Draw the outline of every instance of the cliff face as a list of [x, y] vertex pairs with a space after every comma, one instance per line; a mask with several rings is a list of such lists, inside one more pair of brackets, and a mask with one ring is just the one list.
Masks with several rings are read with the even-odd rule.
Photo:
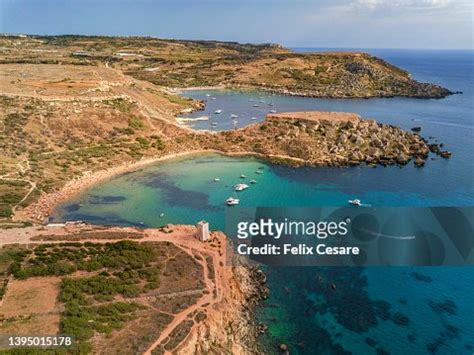
[[352, 52], [296, 53], [277, 45], [265, 44], [261, 45], [243, 44], [232, 42], [167, 40], [163, 39], [136, 37], [125, 38], [115, 37], [57, 36], [50, 37], [34, 36], [24, 38], [7, 36], [0, 38], [0, 46], [5, 49], [0, 52], [0, 63], [43, 64], [62, 64], [105, 66], [117, 69], [130, 76], [162, 86], [177, 87], [216, 86], [255, 88], [293, 95], [320, 97], [359, 98], [402, 96], [424, 98], [441, 98], [451, 94], [450, 91], [437, 85], [422, 83], [412, 80], [407, 72], [369, 54]]
[[259, 327], [255, 325], [252, 313], [254, 308], [266, 295], [268, 291], [264, 285], [264, 274], [257, 269], [246, 266], [235, 266], [229, 274], [226, 285], [227, 289], [224, 293], [222, 302], [214, 307], [212, 311], [207, 314], [207, 318], [194, 329], [183, 344], [176, 350], [180, 353], [187, 354], [224, 354], [247, 355], [264, 354], [258, 342]]

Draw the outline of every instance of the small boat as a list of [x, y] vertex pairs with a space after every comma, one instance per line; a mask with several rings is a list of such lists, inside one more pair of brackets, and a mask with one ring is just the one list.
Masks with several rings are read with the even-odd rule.
[[254, 104], [253, 107], [259, 107], [259, 105], [258, 104]]
[[251, 117], [251, 120], [257, 120], [257, 117]]
[[215, 182], [219, 182], [220, 180], [220, 178], [214, 178], [213, 181]]
[[222, 112], [222, 110], [220, 109], [217, 110], [213, 113], [217, 114], [221, 114]]
[[255, 180], [251, 180], [250, 182], [251, 184], [255, 184], [258, 182]]
[[348, 200], [348, 203], [352, 205], [359, 206], [363, 205], [362, 204], [360, 200], [359, 199], [355, 199], [353, 200]]
[[211, 97], [211, 100], [216, 100], [216, 97]]
[[217, 126], [217, 122], [213, 122], [212, 121], [211, 126]]
[[210, 94], [206, 94], [206, 97], [210, 97], [211, 95]]
[[261, 103], [265, 103], [265, 101], [263, 100], [258, 101]]
[[278, 111], [274, 110], [271, 110], [268, 112], [272, 113], [276, 113]]
[[242, 174], [240, 177], [240, 178], [245, 179], [246, 177], [246, 175]]
[[246, 184], [237, 184], [234, 186], [234, 190], [237, 191], [242, 191], [248, 188], [249, 186]]
[[238, 118], [238, 115], [234, 114], [232, 114], [231, 113], [230, 118]]
[[226, 200], [226, 203], [228, 206], [237, 205], [241, 202], [240, 201], [238, 198], [230, 197]]
[[263, 174], [263, 171], [262, 170], [258, 170], [254, 173], [259, 174]]

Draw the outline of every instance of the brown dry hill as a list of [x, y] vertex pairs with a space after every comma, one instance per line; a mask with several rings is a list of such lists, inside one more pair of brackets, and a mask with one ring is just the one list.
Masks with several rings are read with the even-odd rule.
[[244, 44], [233, 42], [176, 40], [140, 37], [37, 36], [27, 36], [26, 38], [11, 36], [0, 37], [0, 63], [37, 64], [64, 64], [114, 67], [135, 78], [151, 82], [159, 86], [176, 87], [189, 87], [222, 85], [228, 87], [256, 88], [289, 94], [319, 97], [384, 97], [399, 96], [437, 98], [448, 96], [450, 91], [437, 85], [417, 82], [411, 78], [408, 72], [367, 53], [345, 52], [313, 53], [298, 53], [274, 44]]

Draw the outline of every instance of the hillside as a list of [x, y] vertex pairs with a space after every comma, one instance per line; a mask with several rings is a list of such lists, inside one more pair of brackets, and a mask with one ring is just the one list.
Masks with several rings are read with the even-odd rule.
[[231, 42], [174, 40], [138, 37], [101, 37], [63, 36], [45, 37], [39, 36], [17, 37], [5, 36], [0, 38], [0, 64], [22, 63], [65, 64], [101, 66], [107, 65], [135, 78], [148, 81], [159, 86], [176, 87], [223, 86], [230, 87], [257, 88], [276, 92], [296, 95], [320, 97], [356, 98], [403, 96], [425, 98], [441, 98], [451, 94], [449, 90], [433, 84], [421, 83], [411, 79], [409, 73], [367, 53], [341, 52], [303, 54], [293, 52], [278, 45], [270, 44], [254, 45]]

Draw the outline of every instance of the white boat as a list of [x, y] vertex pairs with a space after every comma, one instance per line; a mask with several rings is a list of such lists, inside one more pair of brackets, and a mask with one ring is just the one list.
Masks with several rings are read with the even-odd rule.
[[246, 184], [239, 184], [241, 183], [234, 185], [234, 190], [237, 191], [242, 191], [248, 188], [249, 186]]
[[217, 126], [217, 122], [213, 122], [212, 121], [211, 126]]
[[230, 197], [226, 200], [226, 203], [228, 206], [237, 205], [241, 202], [240, 201], [238, 198]]
[[276, 113], [278, 111], [274, 110], [271, 110], [268, 112], [272, 113]]
[[210, 97], [211, 95], [210, 94], [206, 94], [206, 97]]
[[360, 200], [359, 199], [355, 199], [353, 200], [348, 200], [348, 203], [352, 205], [359, 206], [363, 205], [362, 204]]
[[257, 120], [257, 117], [251, 117], [251, 120]]
[[246, 177], [246, 175], [242, 174], [240, 177], [240, 178], [245, 179]]
[[258, 182], [255, 180], [251, 180], [250, 182], [251, 184], [255, 184]]
[[211, 97], [211, 100], [216, 100], [216, 97]]
[[166, 214], [162, 213], [161, 212], [160, 217], [164, 217], [164, 215]]
[[217, 114], [221, 114], [222, 112], [222, 110], [220, 109], [217, 110], [213, 113]]
[[214, 181], [215, 182], [219, 182], [220, 180], [220, 178], [214, 178], [213, 182]]
[[258, 104], [254, 104], [253, 107], [259, 107], [259, 105]]
[[230, 118], [238, 118], [238, 115], [234, 114], [232, 114], [231, 113]]
[[258, 170], [254, 173], [259, 174], [263, 174], [263, 171], [262, 170]]

